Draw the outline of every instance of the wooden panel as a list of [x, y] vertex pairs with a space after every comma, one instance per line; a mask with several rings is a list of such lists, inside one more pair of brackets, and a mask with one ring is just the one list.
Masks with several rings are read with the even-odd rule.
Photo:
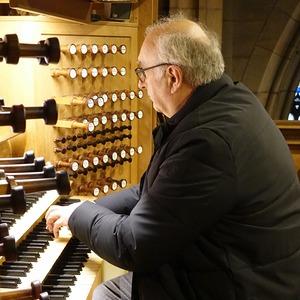
[[299, 176], [300, 178], [300, 121], [279, 120], [275, 120], [275, 122], [278, 127], [281, 131], [286, 140], [287, 143], [291, 151], [292, 156]]
[[[37, 0], [10, 0], [9, 3], [11, 8], [25, 10], [30, 12], [52, 16], [81, 22], [85, 22], [90, 19], [90, 12], [91, 6], [89, 1], [85, 0], [66, 0], [62, 1], [58, 0], [53, 3], [53, 1]], [[72, 7], [74, 9], [69, 9]]]
[[9, 3], [10, 7], [15, 9], [22, 10], [29, 12], [58, 18], [87, 24], [92, 23], [91, 16], [92, 10], [97, 10], [102, 20], [106, 20], [106, 16], [104, 10], [110, 8], [109, 3], [136, 3], [139, 1], [120, 0], [116, 1], [112, 0], [106, 1], [72, 0], [52, 0], [51, 2], [43, 0], [8, 0], [4, 3]]

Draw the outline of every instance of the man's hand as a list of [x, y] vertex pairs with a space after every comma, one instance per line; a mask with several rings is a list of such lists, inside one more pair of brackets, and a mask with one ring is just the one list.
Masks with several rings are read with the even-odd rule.
[[47, 229], [51, 232], [53, 232], [55, 238], [59, 238], [59, 231], [60, 227], [64, 226], [68, 226], [68, 221], [70, 216], [76, 208], [82, 204], [84, 202], [78, 202], [80, 203], [75, 203], [68, 206], [64, 206], [54, 205], [50, 206], [50, 207], [46, 213], [45, 217], [46, 221], [46, 225]]

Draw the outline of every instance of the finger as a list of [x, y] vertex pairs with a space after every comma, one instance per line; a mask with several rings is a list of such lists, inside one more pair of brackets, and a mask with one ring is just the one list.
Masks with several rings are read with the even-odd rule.
[[59, 236], [59, 231], [62, 226], [63, 223], [63, 219], [61, 218], [57, 219], [53, 224], [53, 228], [52, 230], [55, 238], [58, 238]]
[[53, 225], [52, 224], [48, 224], [47, 226], [46, 224], [46, 229], [51, 232], [53, 232]]
[[46, 228], [51, 232], [53, 232], [53, 226], [55, 225], [53, 225], [57, 220], [58, 219], [61, 217], [61, 213], [60, 213], [61, 211], [57, 209], [54, 209], [48, 213], [46, 220]]
[[53, 214], [49, 214], [47, 219], [46, 220], [46, 226], [47, 228], [51, 228], [53, 223], [60, 217], [58, 213], [51, 213]]

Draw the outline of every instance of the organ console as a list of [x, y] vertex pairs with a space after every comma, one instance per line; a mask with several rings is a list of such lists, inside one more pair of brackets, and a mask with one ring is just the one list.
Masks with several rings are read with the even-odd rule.
[[[156, 11], [157, 1], [141, 0], [133, 6], [131, 21], [125, 22], [106, 22], [102, 21], [84, 25], [69, 21], [35, 17], [0, 18], [0, 34], [4, 35], [12, 30], [25, 40], [22, 29], [32, 25], [30, 41], [41, 41], [36, 44], [20, 44], [16, 38], [9, 36], [0, 42], [0, 56], [6, 59], [7, 64], [0, 65], [4, 80], [0, 81], [0, 94], [5, 100], [0, 105], [0, 299], [43, 299], [42, 294], [53, 299], [91, 299], [92, 290], [102, 281], [126, 272], [110, 265], [88, 249], [65, 228], [60, 228], [60, 239], [55, 239], [45, 227], [44, 215], [51, 204], [68, 205], [82, 199], [91, 201], [108, 193], [114, 192], [136, 183], [144, 171], [151, 155], [152, 141], [151, 132], [156, 120], [151, 103], [138, 87], [134, 69], [145, 26], [151, 23], [156, 13], [148, 14], [152, 10]], [[31, 284], [38, 280], [41, 290], [33, 296]], [[15, 135], [7, 135], [7, 127], [11, 127]], [[38, 58], [38, 64], [26, 59], [22, 58]], [[17, 105], [13, 102], [17, 99], [23, 104]], [[19, 48], [18, 53], [13, 49], [16, 44]], [[41, 107], [39, 99], [46, 99]], [[6, 66], [14, 63], [13, 67]]]

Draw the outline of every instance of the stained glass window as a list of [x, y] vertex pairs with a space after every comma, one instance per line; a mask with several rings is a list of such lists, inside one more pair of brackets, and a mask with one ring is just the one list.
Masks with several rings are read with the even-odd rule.
[[293, 103], [288, 117], [288, 120], [300, 120], [300, 81], [299, 84], [295, 92], [295, 95]]

